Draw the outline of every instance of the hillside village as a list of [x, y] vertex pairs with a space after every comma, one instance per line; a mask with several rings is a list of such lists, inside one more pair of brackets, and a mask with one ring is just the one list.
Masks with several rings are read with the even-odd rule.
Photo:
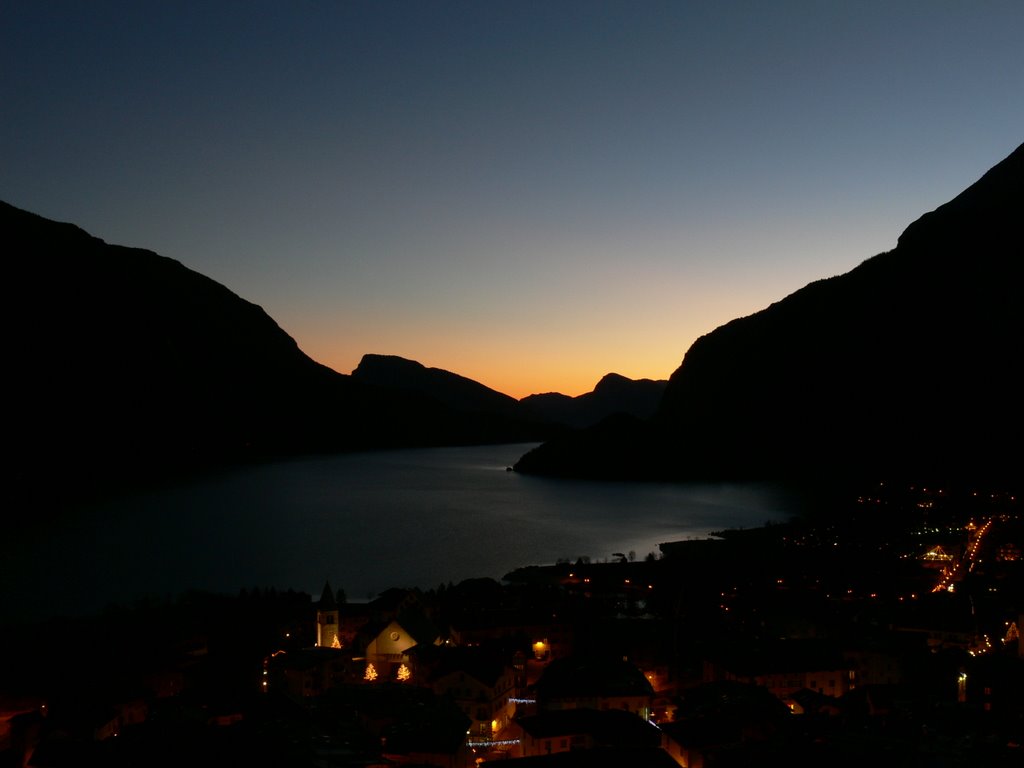
[[369, 603], [350, 603], [328, 583], [318, 599], [293, 590], [248, 589], [233, 597], [200, 593], [112, 608], [101, 616], [3, 628], [6, 649], [0, 669], [0, 765], [51, 767], [90, 765], [470, 766], [508, 761], [515, 766], [738, 766], [768, 759], [794, 765], [852, 765], [881, 756], [914, 766], [940, 754], [945, 765], [1019, 765], [1024, 742], [1024, 639], [1024, 521], [1019, 498], [1004, 493], [881, 485], [819, 515], [756, 529], [723, 531], [711, 538], [665, 543], [658, 552], [522, 567], [499, 580], [480, 578], [430, 589], [390, 589]]

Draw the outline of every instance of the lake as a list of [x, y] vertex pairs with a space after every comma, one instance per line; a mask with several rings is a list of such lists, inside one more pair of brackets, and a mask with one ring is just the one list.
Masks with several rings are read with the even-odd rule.
[[231, 593], [255, 586], [302, 590], [318, 596], [326, 578], [356, 601], [369, 599], [390, 586], [427, 588], [476, 576], [500, 577], [517, 567], [585, 556], [597, 561], [633, 551], [638, 559], [658, 550], [658, 543], [708, 535], [710, 531], [784, 520], [797, 510], [797, 499], [771, 486], [732, 484], [605, 483], [537, 478], [506, 471], [532, 444], [406, 450], [304, 458], [238, 469], [184, 484], [125, 496], [78, 510], [50, 523], [18, 531], [16, 539], [0, 544], [0, 616], [15, 620], [98, 610], [109, 603], [131, 601], [143, 596], [173, 596], [192, 588]]

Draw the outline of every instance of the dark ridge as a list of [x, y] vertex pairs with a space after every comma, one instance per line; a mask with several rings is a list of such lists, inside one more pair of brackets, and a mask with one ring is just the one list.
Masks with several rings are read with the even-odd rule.
[[428, 396], [449, 407], [458, 410], [484, 412], [511, 416], [515, 414], [517, 400], [513, 398], [489, 388], [479, 382], [439, 368], [428, 368], [418, 362], [397, 356], [373, 354], [365, 354], [352, 374], [353, 378], [364, 383], [399, 391], [419, 393]]
[[[671, 378], [658, 413], [646, 428], [647, 437], [621, 441], [607, 430], [558, 444], [546, 444], [516, 466], [523, 471], [606, 477], [710, 478], [715, 477], [772, 479], [864, 476], [1017, 479], [1021, 465], [1021, 379], [1024, 326], [1018, 272], [1024, 245], [1024, 145], [959, 196], [908, 226], [895, 249], [870, 259], [844, 275], [812, 283], [758, 313], [731, 322], [696, 340]], [[601, 444], [600, 463], [579, 458], [594, 455], [593, 444]]]
[[633, 380], [615, 373], [609, 373], [600, 380], [593, 391], [574, 397], [556, 393], [529, 395], [518, 402], [522, 415], [543, 421], [557, 423], [576, 428], [590, 427], [615, 414], [624, 414], [640, 419], [649, 419], [656, 411], [668, 382], [664, 380], [641, 379]]
[[70, 224], [58, 223], [0, 202], [0, 231], [8, 268], [8, 362], [11, 412], [5, 437], [14, 459], [7, 464], [8, 487], [38, 506], [48, 501], [82, 497], [231, 464], [304, 453], [399, 447], [521, 441], [539, 437], [505, 416], [459, 413], [420, 393], [386, 390], [337, 373], [310, 359], [260, 307], [237, 296], [224, 286], [152, 251], [111, 245]]

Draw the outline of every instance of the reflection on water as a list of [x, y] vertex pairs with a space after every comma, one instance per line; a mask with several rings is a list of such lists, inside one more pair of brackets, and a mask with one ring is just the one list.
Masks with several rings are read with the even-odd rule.
[[246, 586], [292, 588], [318, 594], [326, 578], [355, 600], [366, 599], [391, 586], [429, 587], [474, 576], [500, 577], [515, 567], [584, 556], [597, 560], [632, 551], [641, 559], [661, 542], [701, 536], [725, 527], [749, 527], [784, 519], [795, 510], [795, 501], [779, 490], [767, 486], [600, 483], [528, 477], [505, 471], [530, 445], [492, 446], [411, 450], [310, 458], [242, 469], [182, 486], [133, 495], [84, 510], [60, 525], [22, 533], [0, 551], [6, 562], [0, 569], [5, 585], [0, 601], [0, 616], [25, 617], [94, 610], [112, 601], [134, 600], [141, 595], [175, 595], [191, 587], [233, 593]]

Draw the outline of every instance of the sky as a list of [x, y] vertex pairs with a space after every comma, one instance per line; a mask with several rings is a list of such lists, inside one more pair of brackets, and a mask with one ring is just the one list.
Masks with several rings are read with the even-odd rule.
[[264, 308], [308, 355], [345, 374], [367, 353], [395, 354], [459, 373], [516, 397], [548, 390], [580, 395], [612, 371], [634, 378], [668, 378], [695, 338], [734, 318], [754, 313], [814, 280], [839, 274], [892, 247], [907, 224], [958, 194], [1024, 141], [1024, 4], [1018, 0], [804, 2], [479, 0], [475, 2], [203, 1], [4, 0], [0, 5], [0, 199], [46, 217], [74, 223], [108, 242], [146, 248], [179, 261]]

